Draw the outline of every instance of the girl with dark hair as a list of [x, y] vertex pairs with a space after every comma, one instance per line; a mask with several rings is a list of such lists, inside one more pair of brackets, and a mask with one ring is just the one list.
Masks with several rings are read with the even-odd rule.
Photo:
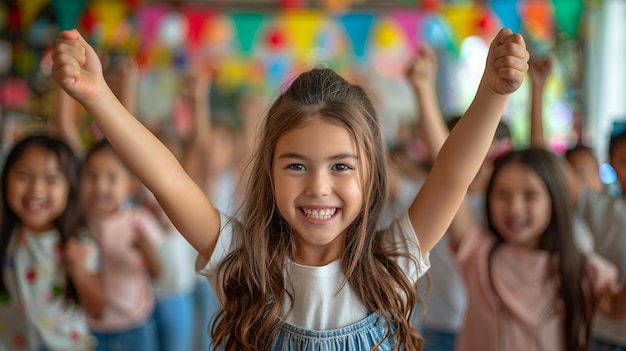
[[[573, 237], [571, 200], [562, 162], [557, 156], [542, 147], [533, 147], [524, 150], [509, 152], [495, 159], [486, 189], [485, 199], [486, 229], [481, 228], [467, 198], [461, 205], [448, 231], [450, 243], [467, 286], [468, 304], [463, 326], [458, 335], [456, 349], [461, 351], [470, 350], [589, 350], [591, 321], [600, 301], [615, 285], [617, 274], [614, 267], [594, 254], [586, 258], [577, 250]], [[424, 56], [412, 66], [409, 76], [415, 83], [427, 85], [429, 95], [420, 100], [422, 108], [419, 126], [432, 159], [437, 158], [439, 150], [449, 135], [436, 102], [432, 80], [425, 79], [434, 58], [424, 51]], [[623, 315], [623, 294], [601, 300], [615, 317]]]
[[3, 264], [0, 285], [0, 350], [88, 350], [92, 344], [92, 338], [83, 311], [94, 316], [100, 316], [104, 307], [104, 298], [101, 287], [98, 247], [85, 235], [79, 235], [78, 162], [69, 147], [59, 140], [44, 135], [27, 137], [15, 145], [7, 158], [0, 180], [2, 199], [2, 211], [0, 215], [0, 260]]
[[503, 28], [492, 42], [484, 75], [474, 101], [444, 146], [421, 190], [406, 213], [394, 220], [388, 228], [380, 230], [379, 223], [388, 192], [385, 148], [376, 111], [363, 89], [348, 82], [330, 69], [313, 69], [300, 75], [277, 99], [267, 112], [254, 158], [240, 216], [231, 218], [219, 213], [166, 147], [126, 110], [106, 85], [97, 55], [77, 31], [65, 31], [60, 34], [53, 56], [55, 80], [87, 109], [124, 161], [153, 193], [174, 224], [199, 253], [197, 267], [212, 282], [223, 308], [211, 328], [216, 349], [235, 350], [368, 350], [421, 350], [422, 338], [408, 321], [417, 300], [416, 283], [428, 268], [428, 253], [446, 230], [484, 158], [509, 95], [520, 86], [527, 68], [528, 54], [521, 36]]

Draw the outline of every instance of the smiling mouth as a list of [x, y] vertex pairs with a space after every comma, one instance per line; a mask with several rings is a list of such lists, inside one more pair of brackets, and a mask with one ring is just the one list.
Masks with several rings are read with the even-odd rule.
[[319, 220], [326, 220], [332, 218], [335, 214], [337, 210], [337, 208], [320, 209], [312, 209], [300, 208], [302, 212], [307, 218]]
[[34, 212], [43, 210], [48, 207], [47, 206], [47, 201], [34, 201], [30, 200], [32, 201], [26, 201], [24, 205], [25, 205], [25, 207], [28, 211], [32, 211]]

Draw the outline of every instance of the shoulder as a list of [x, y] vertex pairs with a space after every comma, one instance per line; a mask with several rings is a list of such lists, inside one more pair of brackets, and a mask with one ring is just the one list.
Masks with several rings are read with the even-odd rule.
[[242, 224], [238, 219], [225, 214], [223, 212], [219, 212], [220, 216], [220, 233], [214, 250], [212, 256], [208, 259], [198, 255], [196, 262], [196, 269], [197, 273], [209, 277], [209, 278], [214, 277], [220, 264], [229, 253], [232, 252], [237, 245], [242, 229]]
[[401, 255], [395, 257], [394, 259], [409, 276], [416, 281], [420, 277], [424, 275], [430, 267], [429, 253], [422, 254], [419, 243], [407, 212], [392, 221], [388, 228], [380, 230], [377, 236], [380, 240], [383, 248], [391, 252], [396, 252]]

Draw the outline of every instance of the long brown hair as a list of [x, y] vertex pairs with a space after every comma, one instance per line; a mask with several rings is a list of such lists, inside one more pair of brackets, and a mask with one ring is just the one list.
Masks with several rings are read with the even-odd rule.
[[[284, 264], [294, 251], [295, 243], [290, 227], [277, 210], [271, 173], [274, 149], [278, 139], [286, 132], [316, 118], [321, 118], [346, 128], [355, 140], [360, 158], [364, 160], [360, 169], [364, 198], [363, 205], [359, 215], [351, 225], [345, 238], [342, 265], [346, 280], [369, 311], [380, 313], [390, 327], [393, 322], [395, 329], [393, 334], [388, 327], [387, 337], [408, 349], [421, 350], [422, 338], [410, 324], [408, 319], [417, 300], [416, 288], [392, 258], [402, 255], [381, 246], [381, 238], [376, 229], [387, 199], [386, 151], [375, 109], [363, 89], [349, 83], [332, 70], [324, 68], [316, 68], [300, 75], [277, 99], [267, 113], [253, 160], [250, 178], [241, 214], [241, 236], [237, 238], [237, 249], [226, 257], [219, 268], [217, 293], [225, 307], [217, 317], [212, 329], [214, 343], [228, 350], [269, 350], [281, 326], [280, 315], [293, 304], [293, 297], [285, 285]], [[290, 306], [284, 306], [286, 299], [291, 300]]]
[[559, 296], [564, 305], [563, 339], [565, 343], [564, 350], [581, 351], [590, 349], [590, 330], [594, 307], [591, 283], [583, 268], [583, 257], [577, 249], [573, 239], [573, 224], [572, 210], [567, 206], [570, 202], [566, 179], [561, 162], [557, 156], [545, 149], [537, 147], [531, 147], [524, 150], [513, 151], [504, 156], [495, 163], [491, 179], [486, 190], [486, 211], [489, 230], [496, 236], [498, 242], [491, 251], [489, 258], [490, 262], [495, 251], [504, 240], [493, 224], [490, 210], [491, 206], [490, 195], [492, 191], [493, 181], [505, 166], [517, 163], [533, 171], [544, 183], [551, 199], [551, 218], [546, 230], [541, 235], [538, 248], [549, 252], [551, 256], [550, 262], [555, 262], [554, 273], [559, 283]]

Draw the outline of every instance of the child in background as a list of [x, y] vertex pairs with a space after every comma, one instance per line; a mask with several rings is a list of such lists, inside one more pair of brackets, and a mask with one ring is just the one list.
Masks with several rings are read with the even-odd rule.
[[[620, 199], [609, 201], [605, 200], [600, 203], [596, 200], [581, 208], [585, 208], [586, 217], [601, 223], [606, 228], [599, 228], [605, 231], [608, 224], [613, 232], [618, 231], [616, 240], [608, 240], [600, 245], [604, 248], [613, 249], [609, 252], [615, 252], [611, 257], [623, 259], [626, 240], [626, 202], [622, 201], [626, 198], [626, 192], [622, 190]], [[616, 320], [601, 313], [594, 320], [593, 331], [593, 346], [592, 350], [597, 351], [609, 350], [614, 351], [626, 351], [626, 320]], [[614, 122], [614, 129], [609, 144], [609, 161], [616, 173], [621, 189], [626, 185], [626, 121], [624, 122]], [[588, 192], [581, 198], [600, 198], [599, 194]], [[613, 206], [606, 206], [613, 201], [617, 201]], [[621, 278], [622, 285], [626, 279]], [[626, 272], [620, 272], [624, 276]], [[622, 270], [626, 269], [623, 265]]]
[[[530, 144], [535, 146], [544, 147], [548, 147], [546, 143], [543, 119], [543, 111], [544, 107], [543, 100], [543, 96], [547, 80], [553, 68], [553, 60], [550, 55], [533, 57], [530, 62], [529, 73], [531, 90], [530, 123]], [[566, 176], [570, 177], [573, 175], [588, 188], [595, 191], [601, 191], [605, 188], [601, 181], [599, 171], [599, 163], [591, 149], [581, 143], [579, 135], [579, 141], [576, 145], [565, 152], [565, 158], [571, 167], [566, 168]]]
[[[148, 190], [142, 187], [138, 199], [140, 205], [152, 212], [160, 224], [163, 234], [158, 254], [162, 269], [158, 278], [152, 280], [152, 285], [156, 299], [155, 314], [156, 330], [158, 339], [159, 351], [191, 351], [195, 325], [193, 322], [194, 314], [201, 313], [199, 306], [195, 306], [192, 293], [198, 279], [193, 264], [191, 257], [195, 257], [195, 251], [175, 228], [154, 197]], [[160, 130], [154, 134], [176, 155], [182, 155], [182, 141], [172, 128]]]
[[[532, 148], [511, 152], [497, 162], [486, 195], [486, 207], [489, 236], [479, 230], [462, 205], [450, 229], [457, 255], [467, 281], [470, 300], [465, 325], [459, 339], [459, 350], [525, 350], [529, 349], [552, 350], [589, 350], [591, 321], [600, 300], [615, 284], [617, 274], [612, 266], [606, 266], [603, 261], [594, 260], [596, 256], [584, 257], [575, 246], [573, 238], [572, 220], [566, 183], [561, 161], [544, 148]], [[476, 337], [483, 333], [496, 336], [492, 338]]]
[[314, 69], [300, 75], [274, 103], [267, 114], [251, 173], [240, 221], [221, 215], [167, 149], [120, 104], [105, 83], [97, 55], [76, 30], [61, 32], [54, 52], [54, 79], [87, 109], [133, 171], [154, 194], [172, 221], [199, 253], [198, 268], [211, 279], [224, 308], [213, 328], [213, 341], [219, 347], [230, 350], [294, 349], [365, 348], [421, 350], [421, 338], [408, 320], [416, 300], [416, 282], [428, 267], [427, 254], [442, 236], [484, 158], [509, 95], [519, 87], [527, 68], [528, 55], [522, 37], [504, 28], [493, 41], [486, 63], [486, 69], [474, 102], [441, 150], [425, 183], [406, 214], [394, 221], [388, 229], [379, 231], [378, 222], [387, 194], [385, 150], [376, 113], [364, 90], [347, 82], [330, 69]]
[[[561, 161], [554, 155], [542, 148], [533, 147], [526, 150], [512, 152], [502, 157], [496, 162], [486, 190], [486, 204], [487, 224], [490, 235], [481, 230], [467, 201], [462, 204], [449, 230], [452, 247], [455, 251], [468, 288], [469, 304], [464, 326], [459, 336], [457, 350], [585, 350], [589, 348], [591, 319], [600, 296], [615, 280], [615, 270], [601, 261], [589, 262], [579, 253], [574, 244], [569, 196]], [[436, 113], [422, 115], [421, 127], [433, 158], [447, 137], [447, 129]]]
[[99, 269], [99, 253], [97, 245], [85, 235], [79, 235], [79, 168], [78, 161], [68, 146], [56, 139], [42, 135], [27, 137], [15, 145], [7, 157], [0, 181], [0, 191], [3, 195], [0, 223], [0, 260], [3, 264], [0, 282], [0, 350], [6, 351], [13, 350], [88, 350], [94, 344], [85, 317], [85, 312], [97, 319], [101, 316], [105, 303]]
[[106, 307], [99, 318], [88, 318], [89, 324], [98, 340], [96, 351], [149, 350], [157, 350], [156, 332], [153, 318], [154, 300], [150, 279], [159, 277], [161, 266], [157, 252], [161, 239], [162, 231], [153, 215], [143, 208], [131, 205], [129, 201], [139, 187], [137, 181], [107, 141], [103, 140], [86, 154], [83, 167], [82, 198], [87, 226], [100, 246], [102, 262], [103, 288], [106, 299]]
[[[140, 202], [155, 214], [164, 230], [163, 240], [159, 254], [164, 269], [159, 278], [153, 281], [153, 286], [156, 296], [156, 310], [155, 315], [160, 351], [175, 351], [208, 350], [210, 344], [207, 327], [211, 318], [217, 311], [218, 304], [214, 294], [205, 279], [194, 271], [195, 251], [173, 225], [153, 195], [144, 186]], [[200, 184], [206, 177], [207, 168], [203, 166], [208, 155], [207, 134], [211, 129], [209, 106], [210, 77], [199, 72], [183, 79], [182, 100], [188, 105], [191, 115], [192, 124], [186, 142], [173, 126], [164, 125], [154, 132], [161, 142], [172, 152], [185, 168], [188, 174]], [[200, 284], [207, 285], [208, 290], [201, 289]]]
[[582, 184], [591, 190], [596, 191], [604, 191], [605, 187], [600, 178], [600, 170], [599, 163], [592, 150], [589, 147], [579, 144], [565, 151], [565, 158]]
[[[458, 332], [462, 327], [467, 302], [467, 298], [464, 283], [448, 242], [448, 234], [444, 236], [431, 250], [430, 257], [432, 267], [430, 271], [429, 292], [424, 299], [424, 314], [416, 313], [413, 319], [415, 325], [421, 320], [423, 335], [425, 340], [424, 351], [454, 351]], [[407, 80], [413, 91], [418, 109], [417, 114], [417, 126], [418, 134], [423, 141], [427, 141], [430, 136], [425, 134], [421, 125], [426, 119], [428, 114], [437, 119], [442, 119], [437, 98], [436, 83], [438, 71], [438, 64], [435, 52], [428, 45], [422, 45], [408, 66], [406, 74]], [[489, 167], [486, 159], [469, 188], [472, 193], [479, 192], [484, 178], [489, 176]], [[453, 125], [459, 122], [461, 118], [454, 118], [449, 122]], [[491, 145], [489, 154], [494, 147]]]
[[[574, 238], [579, 251], [588, 258], [589, 262], [600, 264], [605, 264], [605, 258], [617, 267], [619, 276], [618, 283], [623, 285], [626, 278], [626, 257], [623, 253], [626, 248], [626, 203], [612, 198], [599, 184], [599, 169], [594, 155], [583, 147], [575, 148], [570, 152], [566, 153], [565, 171], [567, 176], [571, 202], [575, 210], [574, 215]], [[529, 70], [532, 84], [531, 135], [531, 144], [546, 148], [544, 134], [542, 96], [546, 80], [552, 65], [551, 57], [541, 57], [532, 59]], [[599, 314], [593, 319], [592, 334], [593, 338], [592, 342], [594, 350], [619, 349], [620, 345], [626, 344], [624, 337], [625, 326], [624, 321], [617, 321], [606, 316], [601, 309]], [[612, 313], [619, 314], [618, 306], [614, 306]], [[619, 296], [614, 298], [619, 301]]]

